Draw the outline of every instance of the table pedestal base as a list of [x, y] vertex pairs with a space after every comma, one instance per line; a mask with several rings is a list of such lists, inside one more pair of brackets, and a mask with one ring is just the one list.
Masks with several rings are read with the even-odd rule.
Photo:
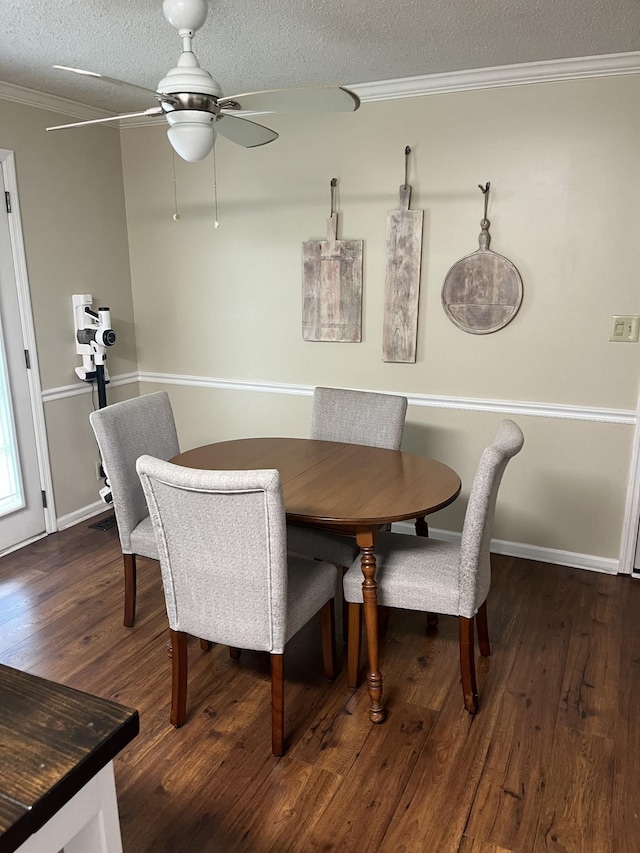
[[377, 585], [375, 578], [376, 565], [375, 552], [375, 533], [370, 529], [357, 531], [356, 540], [361, 552], [361, 565], [364, 578], [363, 583], [363, 608], [367, 643], [368, 661], [367, 686], [370, 700], [369, 712], [370, 720], [374, 723], [382, 723], [385, 718], [385, 711], [382, 705], [382, 675], [379, 669]]

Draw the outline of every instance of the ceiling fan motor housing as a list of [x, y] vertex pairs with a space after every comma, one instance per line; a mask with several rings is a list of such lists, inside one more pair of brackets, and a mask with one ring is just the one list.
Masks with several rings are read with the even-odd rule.
[[178, 66], [170, 70], [167, 74], [158, 84], [158, 92], [167, 94], [194, 93], [213, 96], [217, 98], [223, 95], [220, 84], [205, 70], [200, 67], [197, 59], [193, 53], [183, 52], [180, 57]]

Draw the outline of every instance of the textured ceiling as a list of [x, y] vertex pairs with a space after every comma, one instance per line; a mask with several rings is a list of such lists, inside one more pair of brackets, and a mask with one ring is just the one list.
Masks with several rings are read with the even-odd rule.
[[[208, 19], [194, 40], [195, 54], [228, 95], [262, 89], [325, 84], [353, 84], [509, 64], [634, 51], [640, 49], [640, 2], [633, 0], [439, 0], [210, 0]], [[53, 70], [53, 63], [82, 67], [153, 89], [177, 60], [181, 45], [177, 34], [163, 18], [160, 0], [0, 0], [0, 80], [115, 112], [143, 109], [154, 104], [130, 90]]]

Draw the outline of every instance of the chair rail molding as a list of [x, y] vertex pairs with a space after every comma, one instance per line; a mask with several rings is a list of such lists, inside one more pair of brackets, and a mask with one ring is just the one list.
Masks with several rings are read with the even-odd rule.
[[[398, 394], [407, 397], [410, 406], [488, 412], [506, 414], [632, 425], [636, 423], [637, 411], [631, 410], [595, 407], [573, 406], [562, 404], [507, 400], [497, 400], [467, 397], [421, 394], [408, 391], [391, 391], [379, 388], [361, 388], [353, 390], [373, 391]], [[204, 376], [140, 372], [138, 380], [145, 383], [203, 387], [222, 390], [231, 390], [303, 396], [313, 396], [314, 386], [277, 383], [254, 380], [231, 380]]]
[[[85, 394], [91, 394], [93, 390], [93, 383], [80, 380], [72, 384], [56, 387], [42, 391], [42, 401], [45, 403], [70, 397], [79, 396]], [[139, 375], [136, 371], [131, 373], [118, 375], [110, 378], [107, 384], [111, 387], [117, 387], [135, 383], [139, 381]]]
[[[633, 410], [598, 407], [572, 406], [563, 404], [423, 394], [405, 391], [389, 391], [385, 389], [360, 388], [353, 390], [374, 391], [401, 395], [407, 397], [409, 405], [418, 407], [452, 409], [540, 417], [618, 424], [635, 425], [640, 414]], [[113, 375], [108, 385], [115, 387], [141, 382], [189, 387], [202, 387], [217, 390], [228, 390], [298, 396], [313, 396], [314, 386], [270, 382], [257, 380], [227, 379], [194, 375], [144, 372]], [[44, 403], [93, 392], [91, 383], [77, 382], [70, 385], [55, 387], [42, 391], [42, 399]]]

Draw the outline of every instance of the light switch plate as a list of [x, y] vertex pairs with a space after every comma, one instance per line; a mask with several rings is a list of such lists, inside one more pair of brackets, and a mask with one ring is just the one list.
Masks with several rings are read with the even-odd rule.
[[640, 324], [640, 316], [636, 315], [614, 315], [612, 318], [609, 340], [615, 342], [637, 342], [639, 338]]

